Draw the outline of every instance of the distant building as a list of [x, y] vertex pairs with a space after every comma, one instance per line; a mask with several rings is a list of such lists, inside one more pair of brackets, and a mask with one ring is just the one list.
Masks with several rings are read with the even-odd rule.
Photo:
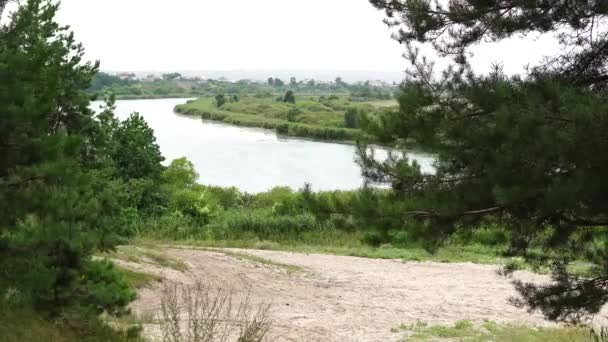
[[390, 84], [382, 80], [373, 80], [375, 81], [370, 81], [370, 85], [373, 86], [381, 87], [390, 86]]
[[133, 73], [123, 72], [122, 73], [118, 73], [117, 76], [118, 77], [122, 80], [133, 81], [137, 80], [137, 76]]

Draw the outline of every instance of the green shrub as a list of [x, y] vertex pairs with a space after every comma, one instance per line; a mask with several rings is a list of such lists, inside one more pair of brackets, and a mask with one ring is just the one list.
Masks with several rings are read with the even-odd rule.
[[122, 274], [118, 271], [111, 262], [103, 260], [101, 261], [87, 261], [84, 273], [80, 280], [82, 284], [81, 287], [88, 289], [83, 293], [87, 293], [87, 297], [85, 301], [91, 307], [96, 309], [95, 311], [98, 315], [104, 312], [113, 315], [119, 316], [128, 312], [127, 305], [136, 297], [134, 291], [130, 289]]
[[270, 191], [262, 193], [256, 194], [253, 199], [252, 204], [255, 208], [270, 207], [274, 206], [277, 203], [285, 200], [293, 196], [294, 192], [291, 188], [287, 187], [273, 187]]
[[291, 216], [281, 216], [273, 215], [271, 211], [266, 209], [248, 211], [236, 210], [229, 210], [224, 212], [208, 225], [208, 230], [212, 237], [218, 240], [234, 240], [255, 238], [261, 240], [268, 240], [275, 241], [295, 239], [302, 233], [316, 230], [319, 226], [314, 216], [306, 214]]
[[189, 216], [187, 216], [178, 211], [171, 211], [157, 217], [152, 217], [145, 222], [145, 229], [142, 229], [142, 233], [146, 236], [155, 238], [180, 240], [178, 239], [197, 238], [204, 239], [205, 237], [203, 229], [196, 220]]
[[232, 208], [241, 207], [244, 203], [244, 195], [235, 187], [226, 188], [213, 186], [204, 186], [204, 197], [207, 202], [208, 203], [213, 206], [219, 206], [223, 208]]
[[286, 135], [289, 134], [289, 124], [281, 124], [276, 127], [276, 130], [279, 135], [280, 134]]
[[384, 236], [383, 238], [382, 234], [376, 231], [366, 231], [361, 237], [361, 242], [368, 245], [372, 246], [377, 247], [386, 242]]
[[119, 215], [116, 220], [117, 232], [121, 237], [125, 237], [129, 238], [134, 237], [138, 233], [141, 226], [141, 220], [139, 212], [136, 208], [132, 208], [122, 208]]
[[393, 236], [391, 240], [391, 244], [397, 247], [405, 247], [409, 245], [412, 245], [413, 240], [411, 236], [407, 232], [403, 231], [399, 232], [394, 235]]

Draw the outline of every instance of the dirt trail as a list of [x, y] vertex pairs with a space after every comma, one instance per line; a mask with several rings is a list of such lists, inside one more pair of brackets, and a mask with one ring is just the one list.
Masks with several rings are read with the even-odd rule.
[[[190, 284], [199, 279], [244, 291], [250, 286], [252, 303], [272, 302], [271, 317], [274, 322], [272, 334], [278, 341], [397, 341], [403, 336], [390, 331], [402, 323], [411, 323], [419, 320], [433, 324], [449, 324], [464, 319], [479, 321], [486, 319], [502, 322], [548, 325], [541, 315], [528, 313], [509, 304], [508, 298], [516, 294], [509, 279], [498, 275], [496, 266], [461, 263], [405, 263], [398, 260], [383, 260], [327, 255], [312, 255], [271, 251], [241, 250], [235, 251], [262, 258], [278, 263], [299, 266], [303, 271], [291, 272], [285, 267], [240, 258], [216, 251], [169, 249], [166, 253], [187, 263], [190, 269], [185, 272], [135, 264], [129, 266], [154, 273], [173, 281]], [[161, 284], [140, 291], [138, 300], [131, 306], [136, 314], [148, 316], [156, 312], [159, 305]], [[525, 272], [516, 272], [514, 278], [530, 281], [546, 281], [547, 277]], [[154, 336], [154, 326], [147, 326], [145, 331]]]

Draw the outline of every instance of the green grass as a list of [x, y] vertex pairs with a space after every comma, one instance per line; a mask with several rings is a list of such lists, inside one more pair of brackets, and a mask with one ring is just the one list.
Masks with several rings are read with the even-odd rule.
[[117, 247], [116, 251], [101, 255], [104, 257], [135, 263], [142, 263], [165, 267], [181, 271], [185, 271], [189, 268], [184, 262], [176, 258], [171, 257], [165, 253], [151, 250], [149, 247], [128, 245], [130, 246], [121, 246]]
[[127, 283], [131, 288], [138, 289], [146, 287], [154, 283], [160, 282], [162, 281], [162, 277], [155, 275], [136, 271], [128, 269], [123, 267], [117, 266], [117, 268]]
[[66, 315], [61, 319], [52, 321], [30, 310], [23, 308], [16, 309], [0, 308], [0, 341], [5, 342], [31, 342], [29, 341], [59, 342], [143, 342], [143, 339], [137, 336], [139, 332], [138, 328], [124, 330], [114, 329], [107, 325], [100, 319], [77, 313]]
[[254, 262], [260, 264], [273, 267], [277, 267], [285, 270], [289, 274], [304, 272], [303, 268], [299, 266], [281, 263], [277, 262], [264, 258], [252, 255], [246, 253], [229, 251], [220, 249], [205, 249], [207, 250], [221, 253], [234, 258], [241, 260], [246, 260]]
[[392, 99], [393, 100], [383, 100], [369, 101], [365, 102], [365, 103], [373, 106], [379, 108], [391, 107], [395, 107], [399, 105], [397, 101]]
[[[257, 127], [276, 130], [279, 134], [325, 140], [354, 141], [361, 137], [363, 133], [357, 129], [345, 128], [344, 123], [344, 113], [350, 107], [356, 107], [364, 111], [370, 112], [375, 110], [375, 105], [351, 102], [343, 98], [332, 100], [319, 101], [314, 98], [298, 97], [296, 105], [276, 101], [274, 98], [243, 97], [240, 101], [227, 103], [220, 108], [215, 105], [214, 98], [203, 98], [183, 105], [179, 105], [174, 109], [179, 113], [200, 116], [204, 119], [219, 121], [229, 124], [248, 127]], [[297, 114], [289, 115], [290, 111], [295, 110]]]
[[506, 258], [500, 255], [500, 249], [476, 245], [442, 247], [432, 253], [421, 247], [399, 248], [388, 245], [377, 247], [367, 246], [356, 240], [342, 241], [343, 245], [317, 244], [312, 244], [304, 242], [278, 242], [253, 239], [249, 240], [204, 240], [194, 239], [177, 241], [173, 240], [151, 240], [144, 238], [139, 238], [132, 243], [137, 244], [147, 244], [154, 243], [169, 247], [174, 246], [186, 246], [202, 248], [230, 248], [287, 251], [309, 254], [326, 254], [381, 259], [400, 259], [404, 261], [419, 262], [429, 261], [434, 262], [467, 262], [492, 265], [506, 264], [519, 259], [515, 258]]
[[[323, 254], [359, 257], [377, 259], [398, 259], [404, 262], [470, 263], [485, 265], [510, 266], [515, 265], [517, 270], [526, 270], [547, 275], [551, 270], [547, 268], [536, 268], [529, 264], [521, 257], [507, 257], [503, 255], [504, 247], [492, 247], [478, 244], [456, 245], [443, 246], [432, 252], [418, 246], [402, 247], [397, 247], [387, 244], [377, 247], [369, 246], [361, 243], [356, 234], [342, 233], [338, 235], [333, 234], [326, 239], [321, 236], [317, 235], [312, 243], [304, 239], [296, 240], [274, 241], [255, 239], [216, 240], [210, 239], [163, 240], [140, 237], [132, 242], [135, 245], [161, 245], [165, 247], [174, 247], [183, 248], [187, 247], [207, 249], [212, 248], [227, 248], [265, 250], [284, 251], [308, 254]], [[575, 275], [584, 276], [588, 274], [593, 264], [585, 262], [574, 262], [571, 268]]]
[[418, 322], [406, 325], [404, 324], [397, 328], [392, 329], [392, 332], [406, 335], [402, 341], [435, 341], [437, 340], [446, 341], [480, 342], [484, 341], [505, 342], [542, 342], [546, 341], [559, 342], [563, 342], [592, 341], [591, 329], [581, 327], [570, 327], [538, 328], [529, 326], [500, 324], [490, 321], [486, 321], [480, 324], [475, 323], [467, 320], [463, 320], [451, 325], [430, 325], [424, 322]]

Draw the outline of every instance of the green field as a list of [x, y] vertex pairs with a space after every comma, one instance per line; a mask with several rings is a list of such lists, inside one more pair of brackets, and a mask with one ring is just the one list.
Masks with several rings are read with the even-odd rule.
[[348, 110], [357, 117], [375, 112], [394, 103], [394, 101], [354, 102], [346, 97], [329, 96], [331, 97], [298, 97], [295, 104], [283, 102], [271, 97], [244, 97], [236, 101], [229, 102], [220, 107], [217, 106], [213, 98], [203, 98], [175, 107], [176, 112], [191, 115], [199, 115], [204, 119], [224, 122], [233, 125], [251, 127], [257, 127], [276, 130], [279, 134], [325, 140], [353, 141], [363, 137], [363, 132], [359, 129], [356, 121], [349, 124], [346, 117]]

